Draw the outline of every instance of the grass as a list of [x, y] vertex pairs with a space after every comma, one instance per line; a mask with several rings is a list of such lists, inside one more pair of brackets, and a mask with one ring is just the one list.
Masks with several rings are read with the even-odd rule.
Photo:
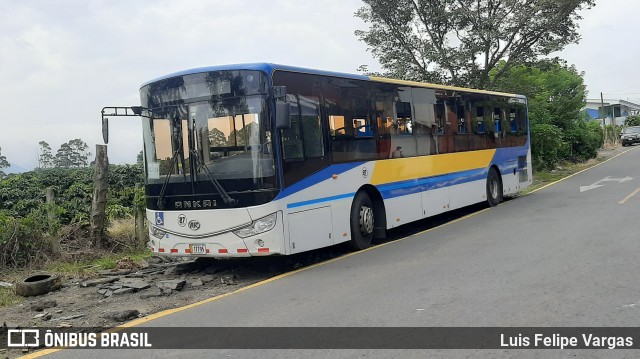
[[0, 307], [8, 306], [20, 303], [21, 302], [23, 298], [14, 293], [16, 292], [15, 291], [13, 287], [11, 288], [0, 287]]

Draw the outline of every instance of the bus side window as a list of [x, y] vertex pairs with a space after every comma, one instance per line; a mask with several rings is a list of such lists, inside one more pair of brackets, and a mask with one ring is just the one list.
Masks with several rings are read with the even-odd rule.
[[301, 160], [304, 158], [315, 158], [324, 156], [324, 149], [322, 131], [319, 110], [319, 98], [288, 94], [286, 99], [291, 105], [291, 127], [282, 130], [283, 156], [285, 160]]

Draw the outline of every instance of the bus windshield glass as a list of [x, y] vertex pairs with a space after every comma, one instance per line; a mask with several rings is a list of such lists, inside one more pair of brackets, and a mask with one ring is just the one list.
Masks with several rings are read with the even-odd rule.
[[271, 133], [262, 75], [254, 71], [221, 71], [195, 74], [172, 78], [147, 85], [141, 89], [142, 105], [149, 109], [150, 117], [143, 119], [146, 177], [149, 191], [157, 197], [214, 194], [226, 203], [228, 198], [254, 191], [275, 190], [277, 186], [275, 166], [271, 144]]

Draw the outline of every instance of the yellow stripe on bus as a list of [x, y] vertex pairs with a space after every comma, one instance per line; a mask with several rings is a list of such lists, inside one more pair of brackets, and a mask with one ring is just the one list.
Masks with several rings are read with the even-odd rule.
[[400, 158], [376, 161], [371, 180], [371, 185], [376, 185], [447, 174], [452, 173], [488, 167], [495, 153], [495, 149], [465, 152], [406, 158]]

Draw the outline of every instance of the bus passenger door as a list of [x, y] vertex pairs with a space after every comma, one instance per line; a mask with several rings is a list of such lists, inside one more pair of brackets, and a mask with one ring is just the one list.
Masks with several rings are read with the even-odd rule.
[[333, 245], [333, 241], [331, 236], [332, 224], [331, 210], [329, 206], [292, 213], [288, 215], [289, 231], [289, 242], [291, 254], [328, 246]]
[[423, 218], [433, 216], [447, 211], [450, 207], [450, 198], [449, 187], [444, 185], [444, 181], [446, 181], [446, 176], [440, 176], [433, 178], [434, 182], [426, 184], [428, 190], [422, 192], [422, 196]]

